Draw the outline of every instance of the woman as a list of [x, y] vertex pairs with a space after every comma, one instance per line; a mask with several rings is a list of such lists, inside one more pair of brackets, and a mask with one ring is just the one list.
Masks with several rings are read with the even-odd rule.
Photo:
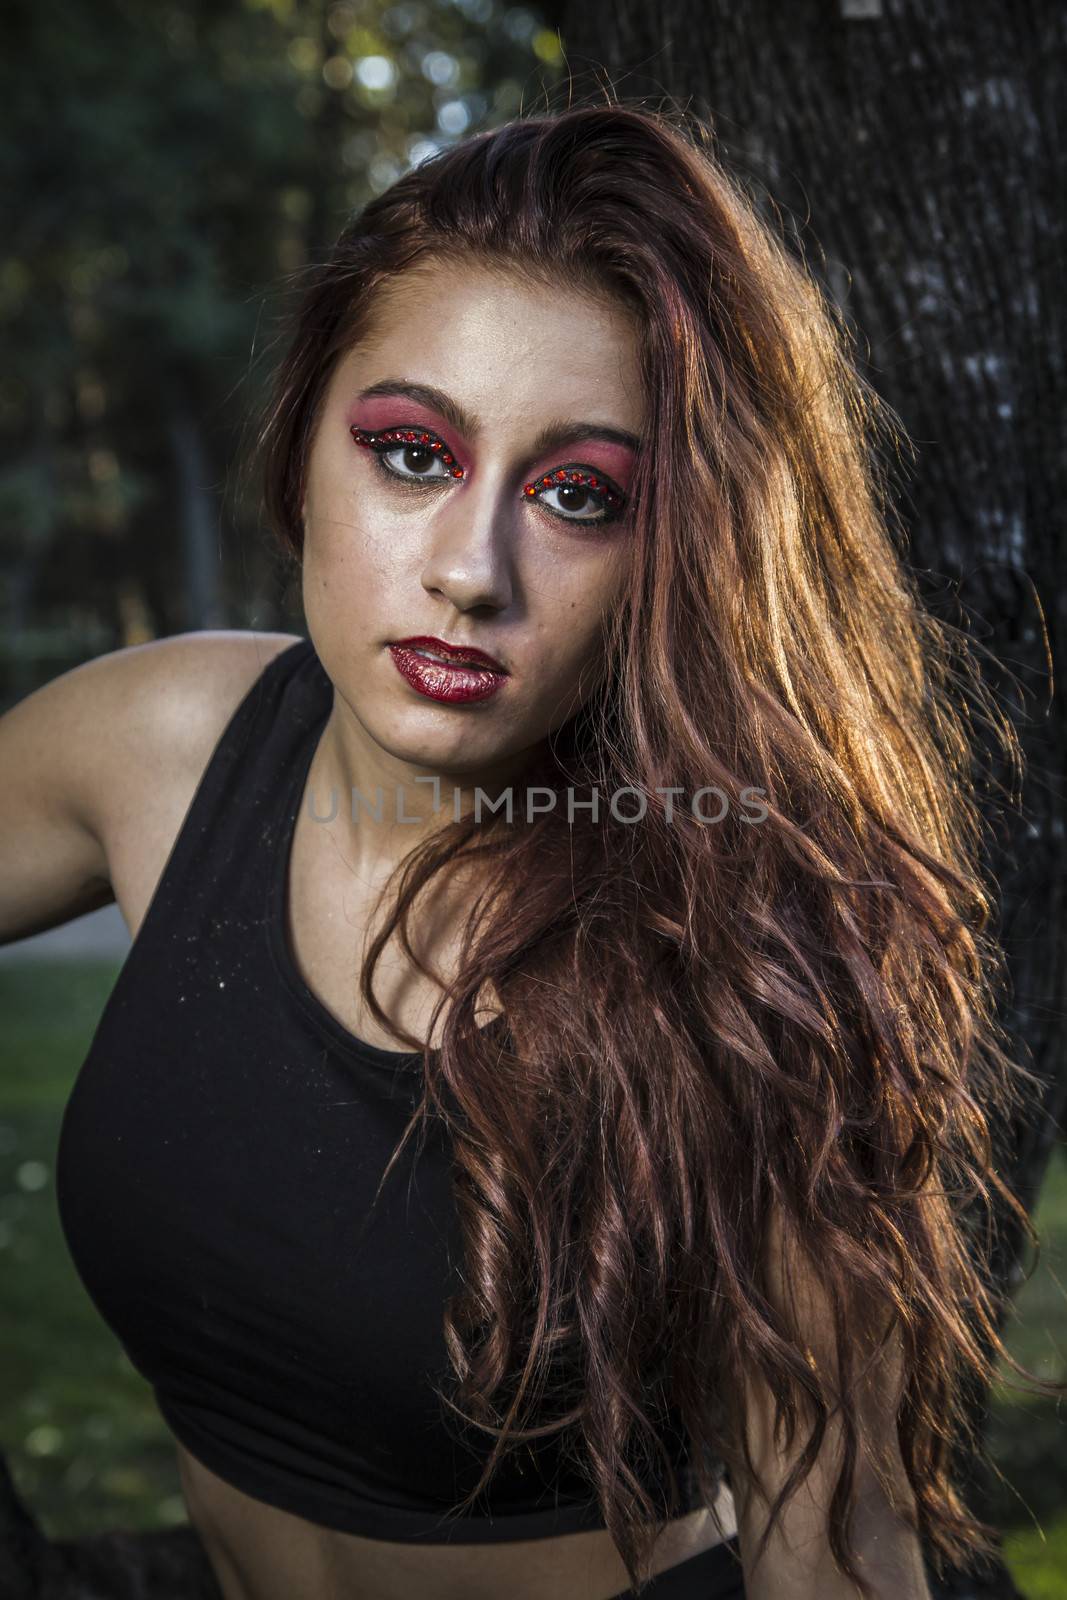
[[0, 723], [6, 849], [3, 934], [16, 938], [115, 897], [136, 937], [65, 1112], [56, 1182], [74, 1262], [174, 1431], [188, 1507], [227, 1600], [667, 1596], [927, 1596], [920, 1538], [940, 1563], [990, 1546], [948, 1479], [946, 1438], [964, 1365], [986, 1374], [979, 1334], [995, 1338], [992, 1297], [972, 1265], [953, 1193], [995, 1186], [986, 1115], [1009, 1113], [1035, 1081], [1006, 1057], [992, 1012], [999, 954], [990, 940], [959, 684], [991, 711], [963, 640], [923, 612], [895, 550], [876, 449], [889, 430], [830, 308], [710, 152], [705, 128], [611, 103], [520, 120], [441, 152], [368, 205], [309, 276], [260, 440], [271, 522], [301, 571], [308, 635], [193, 634], [97, 659], [34, 693]]

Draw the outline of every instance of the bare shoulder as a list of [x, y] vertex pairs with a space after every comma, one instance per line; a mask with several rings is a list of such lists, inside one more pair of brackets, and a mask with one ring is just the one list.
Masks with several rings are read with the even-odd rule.
[[238, 705], [274, 659], [300, 641], [300, 635], [232, 630], [210, 630], [180, 634], [116, 652], [94, 664], [107, 681], [98, 698], [107, 724], [105, 765], [110, 781], [99, 789], [97, 826], [107, 856], [114, 896], [133, 935], [136, 931], [207, 764]]
[[204, 768], [236, 707], [273, 658], [299, 641], [299, 635], [217, 630], [187, 633], [113, 651], [83, 663], [42, 685], [0, 716], [0, 943], [27, 937], [116, 899], [129, 923], [162, 864]]
[[92, 663], [108, 681], [104, 692], [116, 713], [112, 729], [121, 740], [123, 728], [150, 747], [157, 740], [170, 749], [176, 739], [188, 755], [203, 749], [209, 754], [237, 705], [277, 655], [300, 641], [301, 635], [235, 630], [207, 630], [183, 633], [120, 650]]
[[122, 780], [137, 782], [138, 773], [179, 778], [194, 776], [194, 785], [232, 715], [250, 688], [276, 656], [299, 641], [300, 635], [235, 630], [210, 630], [184, 633], [118, 650], [85, 665], [87, 695], [97, 713], [97, 725], [114, 791]]

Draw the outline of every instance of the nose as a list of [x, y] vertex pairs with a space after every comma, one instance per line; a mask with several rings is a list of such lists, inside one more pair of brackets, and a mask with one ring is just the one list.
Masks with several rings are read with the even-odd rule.
[[516, 515], [522, 509], [510, 503], [506, 488], [491, 481], [488, 474], [480, 474], [478, 482], [464, 483], [442, 497], [442, 503], [427, 524], [429, 545], [422, 575], [422, 584], [428, 592], [441, 594], [463, 612], [486, 605], [497, 611], [507, 608], [513, 597], [512, 542]]

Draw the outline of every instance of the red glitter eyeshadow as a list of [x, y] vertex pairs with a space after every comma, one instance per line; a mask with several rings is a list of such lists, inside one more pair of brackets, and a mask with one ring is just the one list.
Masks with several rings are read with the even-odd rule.
[[[384, 446], [410, 444], [422, 445], [441, 455], [441, 459], [449, 467], [452, 478], [463, 479], [466, 475], [465, 469], [455, 464], [453, 455], [429, 433], [417, 429], [397, 428], [377, 431], [364, 429], [351, 424], [350, 432], [355, 442], [365, 447], [379, 449]], [[523, 495], [533, 499], [541, 490], [563, 485], [585, 487], [595, 490], [608, 510], [616, 511], [625, 503], [625, 498], [596, 474], [572, 467], [551, 472], [523, 487]]]
[[524, 486], [523, 495], [532, 498], [542, 489], [564, 484], [582, 486], [595, 489], [609, 509], [616, 510], [624, 503], [622, 496], [595, 474], [588, 473], [578, 469], [560, 469]]
[[466, 470], [455, 464], [455, 458], [440, 442], [427, 433], [416, 430], [399, 428], [380, 431], [365, 430], [353, 424], [350, 429], [355, 442], [366, 447], [376, 448], [383, 444], [399, 445], [408, 443], [422, 445], [440, 454], [442, 460], [449, 468], [451, 477], [463, 479]]

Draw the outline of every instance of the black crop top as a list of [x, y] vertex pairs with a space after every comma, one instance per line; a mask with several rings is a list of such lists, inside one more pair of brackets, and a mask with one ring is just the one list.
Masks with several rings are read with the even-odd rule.
[[[284, 916], [290, 843], [310, 764], [331, 708], [334, 689], [309, 640], [300, 640], [271, 660], [236, 710], [206, 765], [141, 927], [113, 988], [65, 1108], [56, 1160], [58, 1213], [75, 1266], [98, 1310], [153, 1391], [166, 1424], [191, 1455], [244, 1493], [326, 1527], [385, 1540], [472, 1543], [537, 1538], [603, 1526], [587, 1474], [556, 1437], [507, 1455], [471, 1514], [441, 1520], [476, 1484], [492, 1442], [441, 1405], [429, 1378], [450, 1392], [441, 1314], [462, 1254], [442, 1121], [434, 1117], [421, 1151], [411, 1138], [365, 1228], [375, 1188], [421, 1091], [421, 1055], [370, 1046], [351, 1035], [305, 984], [289, 952]], [[684, 1455], [676, 1461], [686, 1510], [702, 1504]]]

